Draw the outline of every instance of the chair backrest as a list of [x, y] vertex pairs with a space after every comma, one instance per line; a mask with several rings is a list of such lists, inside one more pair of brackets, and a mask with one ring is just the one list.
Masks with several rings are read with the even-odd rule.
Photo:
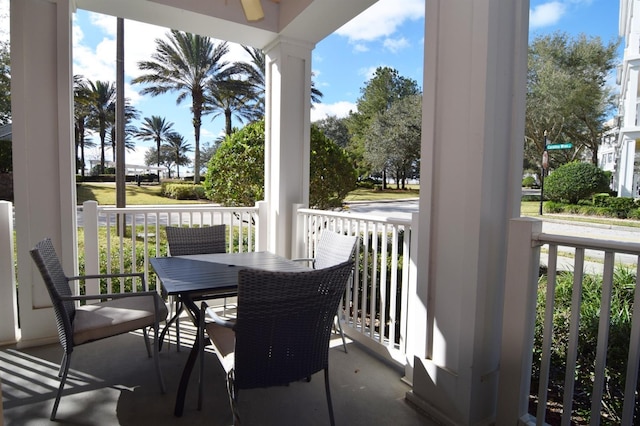
[[342, 263], [353, 258], [358, 240], [358, 236], [350, 236], [341, 234], [325, 229], [324, 229], [321, 235], [316, 248], [315, 255], [314, 268], [320, 269]]
[[166, 226], [166, 233], [170, 256], [192, 255], [199, 254], [222, 253], [226, 252], [226, 245], [225, 241], [226, 231], [226, 225], [216, 225], [208, 227], [189, 228]]
[[75, 301], [62, 301], [60, 296], [71, 296], [72, 292], [69, 283], [69, 279], [64, 273], [62, 266], [56, 253], [50, 238], [46, 238], [38, 243], [30, 251], [31, 255], [39, 270], [46, 286], [53, 305], [60, 342], [66, 353], [71, 353], [73, 349], [73, 322], [75, 314]]
[[234, 327], [236, 340], [235, 347], [235, 384], [240, 389], [284, 385], [310, 376], [316, 372], [328, 367], [329, 340], [336, 311], [353, 268], [353, 260], [329, 268], [299, 272], [275, 272], [245, 269], [239, 271], [237, 320]]

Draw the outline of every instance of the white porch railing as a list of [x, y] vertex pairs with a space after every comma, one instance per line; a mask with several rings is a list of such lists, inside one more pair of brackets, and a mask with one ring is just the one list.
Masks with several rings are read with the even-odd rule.
[[[577, 417], [590, 417], [590, 425], [600, 424], [601, 418], [612, 424], [637, 425], [636, 400], [640, 354], [640, 314], [632, 306], [640, 306], [639, 276], [640, 244], [545, 234], [541, 233], [542, 222], [525, 217], [510, 221], [504, 312], [497, 424], [511, 424], [518, 418], [521, 424], [544, 424], [554, 417], [554, 424], [570, 425]], [[635, 256], [635, 264], [629, 275], [634, 281], [623, 290], [634, 296], [629, 312], [621, 312], [630, 320], [630, 331], [621, 338], [623, 345], [612, 348], [609, 340], [610, 330], [613, 330], [611, 306], [613, 292], [622, 290], [614, 282], [616, 257], [619, 253]], [[581, 312], [595, 305], [598, 319], [596, 342], [582, 346], [588, 354], [578, 352], [580, 342], [588, 337], [580, 333]], [[564, 300], [570, 297], [570, 312], [560, 320], [568, 331], [560, 341], [554, 333], [554, 313], [557, 308], [559, 295], [557, 289], [561, 279], [565, 279]], [[572, 276], [558, 270], [558, 250], [559, 246], [575, 248]], [[601, 253], [604, 260], [597, 272], [585, 266], [585, 250], [595, 250]], [[581, 355], [583, 360], [593, 358], [593, 365], [586, 366], [589, 386], [576, 393], [577, 371], [581, 370], [585, 378], [585, 365], [580, 365]], [[548, 250], [547, 272], [539, 280], [540, 252], [542, 246]], [[599, 299], [584, 301], [583, 295], [587, 285], [593, 286], [597, 274], [596, 293], [600, 294]], [[611, 365], [611, 349], [625, 352], [625, 359], [619, 365]], [[617, 380], [621, 383], [616, 392], [613, 381], [607, 382], [607, 377], [620, 367], [625, 372]], [[550, 376], [553, 369], [556, 382], [560, 370], [562, 383], [551, 383]], [[531, 387], [533, 370], [537, 371], [538, 387]], [[538, 319], [538, 345], [534, 346], [536, 315]], [[583, 400], [582, 412], [576, 413], [578, 400]], [[556, 408], [552, 410], [550, 392], [554, 393]], [[565, 356], [552, 355], [552, 345]], [[537, 408], [535, 412], [529, 410], [530, 397]], [[539, 362], [533, 360], [534, 351]]]
[[[602, 281], [598, 330], [593, 346], [594, 362], [589, 373], [592, 378], [590, 389], [580, 393], [589, 395], [592, 424], [598, 424], [610, 384], [606, 382], [609, 330], [611, 326], [610, 303], [614, 291], [615, 255], [625, 253], [640, 261], [640, 244], [542, 234], [542, 221], [526, 218], [511, 220], [509, 231], [497, 414], [496, 424], [544, 424], [549, 400], [559, 395], [558, 414], [561, 424], [569, 424], [575, 409], [576, 390], [574, 386], [580, 338], [580, 307], [585, 278], [594, 273], [591, 266], [585, 271], [585, 250], [601, 252], [604, 260], [601, 264]], [[406, 332], [411, 317], [407, 311], [407, 291], [416, 275], [410, 270], [411, 232], [415, 220], [403, 220], [297, 208], [294, 215], [293, 257], [312, 257], [320, 230], [325, 228], [360, 236], [354, 280], [343, 301], [343, 320], [345, 331], [351, 338], [363, 343], [380, 354], [401, 364], [404, 360]], [[99, 261], [118, 266], [128, 264], [127, 271], [142, 271], [149, 275], [148, 258], [166, 250], [155, 237], [161, 234], [165, 225], [187, 224], [191, 226], [225, 223], [229, 225], [233, 251], [264, 250], [264, 211], [262, 206], [238, 209], [202, 206], [131, 207], [120, 209], [87, 203], [84, 207], [83, 217], [86, 273], [100, 272]], [[551, 318], [556, 302], [553, 296], [560, 275], [558, 247], [574, 247], [571, 313], [566, 319], [569, 328], [564, 359], [556, 366], [549, 350], [553, 328]], [[624, 388], [619, 399], [621, 408], [616, 415], [622, 425], [636, 422], [636, 398], [640, 357], [640, 316], [631, 310], [628, 343], [623, 349]], [[11, 292], [0, 300], [0, 312], [8, 319], [14, 318], [18, 308]], [[555, 395], [548, 395], [550, 370], [563, 368], [564, 380]], [[3, 235], [11, 235], [12, 214], [9, 206], [0, 212], [0, 229]], [[541, 249], [548, 251], [547, 284], [539, 280]], [[535, 348], [537, 363], [533, 362], [536, 316], [542, 318], [540, 348]], [[2, 239], [4, 264], [11, 266], [13, 253], [9, 238]], [[633, 305], [640, 306], [639, 271], [635, 265], [633, 288]], [[13, 271], [1, 270], [2, 283], [12, 283]], [[532, 394], [536, 399], [538, 412], [528, 410]], [[538, 387], [531, 388], [533, 370], [537, 372]], [[541, 310], [536, 312], [539, 292], [549, 296], [540, 300]], [[117, 235], [118, 223], [123, 232]], [[11, 327], [8, 338], [14, 335]], [[106, 234], [115, 236], [107, 240]]]
[[412, 220], [378, 217], [367, 215], [355, 215], [343, 212], [322, 211], [295, 207], [293, 212], [298, 221], [294, 228], [293, 247], [293, 257], [314, 258], [315, 248], [320, 234], [323, 229], [359, 236], [360, 242], [356, 252], [356, 263], [352, 284], [347, 290], [341, 306], [341, 319], [345, 333], [351, 338], [365, 345], [387, 359], [395, 362], [400, 366], [405, 367], [406, 357], [406, 340], [408, 319], [408, 292], [410, 275], [410, 256]]
[[[228, 252], [247, 252], [266, 249], [263, 246], [266, 239], [260, 230], [264, 231], [264, 226], [260, 229], [260, 216], [264, 217], [264, 203], [259, 203], [254, 207], [235, 208], [204, 205], [185, 205], [147, 206], [119, 208], [98, 206], [93, 200], [83, 203], [84, 249], [85, 258], [84, 265], [86, 274], [110, 273], [114, 270], [132, 272], [143, 272], [152, 289], [156, 283], [149, 281], [149, 258], [166, 254], [166, 244], [161, 244], [162, 238], [157, 238], [164, 230], [165, 226], [207, 226], [221, 224], [227, 225]], [[95, 280], [86, 283], [89, 292], [100, 292], [99, 283]]]

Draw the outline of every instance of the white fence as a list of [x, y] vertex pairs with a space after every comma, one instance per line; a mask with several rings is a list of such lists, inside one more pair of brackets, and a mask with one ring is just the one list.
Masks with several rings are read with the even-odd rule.
[[[546, 234], [541, 233], [541, 222], [524, 218], [512, 220], [510, 227], [504, 314], [497, 424], [512, 424], [513, 419], [520, 419], [520, 423], [542, 425], [546, 423], [569, 425], [581, 418], [589, 417], [591, 426], [599, 423], [630, 425], [640, 421], [636, 408], [640, 354], [640, 312], [633, 312], [633, 306], [640, 306], [639, 276], [640, 244]], [[573, 271], [558, 271], [558, 250], [559, 246], [575, 248]], [[597, 272], [585, 265], [585, 250], [595, 250], [602, 253], [604, 261]], [[616, 266], [616, 254], [635, 255], [635, 266]], [[612, 310], [612, 301], [621, 298], [616, 292], [626, 292], [626, 309], [619, 305]], [[540, 270], [540, 248], [548, 249], [548, 264]], [[626, 274], [627, 280], [623, 285], [615, 279]], [[610, 341], [610, 332], [615, 332], [616, 341]], [[530, 399], [537, 408], [529, 411]], [[532, 377], [539, 383], [532, 387]], [[580, 324], [588, 319], [595, 323]], [[622, 371], [618, 378], [615, 371]]]
[[[265, 235], [261, 234], [260, 219], [264, 203], [259, 203], [254, 207], [234, 208], [202, 205], [126, 207], [122, 208], [98, 206], [93, 200], [83, 204], [85, 274], [112, 273], [113, 269], [130, 272], [143, 272], [149, 283], [149, 258], [166, 254], [166, 245], [162, 244], [163, 238], [158, 238], [164, 231], [165, 226], [207, 226], [221, 224], [227, 225], [228, 252], [242, 252], [264, 250]], [[89, 292], [100, 292], [99, 283], [95, 280], [86, 284]]]
[[368, 215], [357, 215], [341, 212], [333, 212], [296, 208], [297, 223], [294, 234], [294, 257], [314, 258], [315, 249], [321, 230], [326, 229], [359, 237], [359, 245], [356, 252], [356, 263], [352, 285], [348, 287], [340, 309], [344, 331], [351, 338], [364, 344], [386, 358], [395, 361], [404, 368], [406, 349], [406, 340], [408, 321], [408, 298], [409, 280], [416, 275], [410, 273], [411, 239], [412, 220], [388, 218], [378, 218]]

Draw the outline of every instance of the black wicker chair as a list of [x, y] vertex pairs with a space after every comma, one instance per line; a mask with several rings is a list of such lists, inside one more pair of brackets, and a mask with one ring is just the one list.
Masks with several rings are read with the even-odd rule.
[[239, 271], [237, 318], [233, 321], [220, 319], [203, 301], [202, 308], [202, 323], [205, 316], [214, 321], [201, 325], [206, 331], [227, 374], [227, 385], [235, 425], [240, 424], [237, 403], [239, 390], [287, 385], [292, 382], [310, 378], [312, 374], [324, 370], [325, 386], [330, 422], [335, 424], [330, 391], [328, 367], [329, 342], [335, 313], [353, 269], [353, 261], [349, 261], [323, 269], [300, 272], [272, 272], [246, 269]]
[[193, 228], [166, 226], [166, 232], [169, 251], [171, 256], [175, 256], [216, 253], [224, 253], [226, 250], [225, 236], [226, 238], [226, 225], [213, 225], [215, 226]]
[[[159, 322], [164, 321], [167, 315], [167, 307], [156, 291], [147, 291], [144, 275], [139, 273], [130, 273], [102, 275], [66, 276], [50, 239], [48, 238], [39, 242], [30, 252], [41, 274], [52, 301], [56, 320], [60, 343], [64, 352], [59, 372], [60, 382], [50, 419], [54, 421], [67, 376], [74, 347], [79, 345], [140, 329], [143, 330], [145, 343], [149, 357], [153, 356], [157, 375], [162, 393], [166, 392], [158, 358], [158, 338]], [[133, 283], [140, 279], [144, 291], [113, 294], [85, 295], [73, 296], [69, 282], [88, 279], [117, 278], [125, 279], [127, 277], [133, 277]], [[147, 327], [152, 327], [154, 331], [153, 355], [148, 339]], [[77, 301], [86, 301], [88, 300], [107, 300], [101, 302], [77, 306]]]
[[[193, 255], [202, 254], [222, 253], [226, 252], [226, 224], [193, 228], [181, 227], [167, 226], [166, 231], [168, 247], [168, 251], [171, 256]], [[176, 332], [176, 343], [178, 352], [180, 349], [180, 337], [179, 316], [182, 310], [180, 302], [177, 298], [174, 305], [176, 312], [169, 322], [175, 322]]]
[[[354, 256], [359, 238], [356, 236], [352, 236], [341, 234], [325, 229], [321, 233], [315, 252], [315, 258], [293, 259], [297, 261], [307, 261], [311, 263], [314, 269], [321, 269], [341, 263], [354, 258]], [[347, 353], [347, 347], [345, 338], [340, 319], [339, 313], [336, 317], [338, 327], [342, 340], [344, 352]]]

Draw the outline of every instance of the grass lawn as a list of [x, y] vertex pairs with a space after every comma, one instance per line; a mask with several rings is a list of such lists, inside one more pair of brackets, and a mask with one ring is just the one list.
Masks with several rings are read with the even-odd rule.
[[[155, 184], [138, 186], [134, 184], [126, 184], [126, 205], [154, 205], [177, 204], [211, 203], [209, 200], [176, 200], [160, 196], [160, 185]], [[411, 185], [405, 190], [388, 189], [383, 191], [371, 189], [359, 188], [349, 193], [344, 202], [363, 201], [398, 200], [419, 197], [419, 186]], [[101, 205], [116, 205], [115, 183], [77, 183], [77, 199], [79, 205], [88, 200], [95, 200]], [[640, 221], [595, 217], [563, 215], [559, 218], [571, 221], [616, 225], [634, 227], [640, 227]], [[521, 216], [539, 217], [539, 201], [521, 201]]]
[[[161, 196], [160, 194], [161, 186], [156, 184], [154, 185], [144, 185], [138, 186], [130, 183], [126, 185], [126, 205], [152, 205], [177, 204], [211, 203], [209, 200], [195, 201], [197, 200], [177, 200]], [[116, 205], [116, 192], [114, 183], [78, 183], [76, 187], [77, 189], [77, 204], [80, 205], [84, 202], [92, 200], [97, 202], [101, 205]]]

